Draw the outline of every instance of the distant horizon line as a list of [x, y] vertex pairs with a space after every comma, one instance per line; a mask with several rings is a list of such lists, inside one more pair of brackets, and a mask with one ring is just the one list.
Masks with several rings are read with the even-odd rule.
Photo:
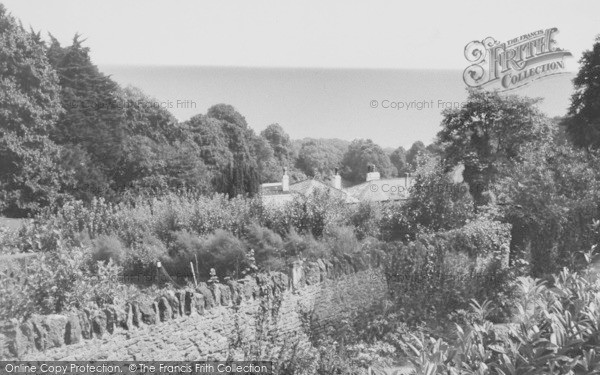
[[[450, 72], [458, 72], [463, 71], [468, 67], [466, 64], [464, 68], [408, 68], [404, 67], [400, 68], [390, 67], [338, 67], [316, 66], [254, 66], [232, 65], [204, 65], [200, 64], [196, 65], [188, 64], [167, 64], [129, 63], [96, 63], [97, 66], [114, 67], [137, 67], [160, 68], [208, 68], [215, 69], [215, 68], [224, 69], [269, 70], [329, 70], [338, 71], [342, 70], [347, 71], [358, 70], [381, 71], [427, 71]], [[571, 70], [567, 69], [562, 73], [577, 73], [579, 69]]]

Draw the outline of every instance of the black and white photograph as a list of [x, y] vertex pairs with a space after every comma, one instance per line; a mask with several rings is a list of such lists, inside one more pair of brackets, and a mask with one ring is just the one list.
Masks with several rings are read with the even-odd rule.
[[476, 1], [310, 0], [0, 0], [0, 375], [156, 375], [187, 374], [362, 375], [600, 375], [600, 2], [593, 0]]

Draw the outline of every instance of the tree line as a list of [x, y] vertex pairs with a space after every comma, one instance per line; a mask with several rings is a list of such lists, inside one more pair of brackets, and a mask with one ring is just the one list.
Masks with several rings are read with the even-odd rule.
[[408, 152], [401, 147], [389, 153], [370, 140], [357, 140], [350, 142], [334, 139], [314, 139], [292, 140], [280, 124], [272, 124], [258, 134], [248, 124], [243, 115], [230, 105], [218, 104], [184, 122], [179, 122], [155, 100], [136, 88], [119, 86], [111, 77], [101, 72], [90, 57], [90, 50], [79, 35], [75, 35], [70, 46], [64, 46], [52, 35], [44, 42], [39, 32], [27, 31], [0, 3], [0, 87], [0, 212], [7, 216], [20, 217], [34, 214], [44, 207], [61, 204], [70, 199], [90, 201], [94, 196], [116, 201], [144, 193], [158, 194], [174, 190], [195, 190], [203, 193], [216, 192], [227, 194], [231, 197], [241, 194], [255, 195], [261, 182], [279, 181], [284, 167], [288, 169], [293, 181], [313, 177], [327, 179], [337, 167], [350, 183], [363, 181], [369, 164], [373, 165], [386, 177], [404, 174], [415, 168], [417, 155], [427, 149], [422, 142], [416, 142]]

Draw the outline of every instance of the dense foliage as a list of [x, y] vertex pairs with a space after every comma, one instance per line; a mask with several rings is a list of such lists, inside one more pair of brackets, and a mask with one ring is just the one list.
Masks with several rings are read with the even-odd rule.
[[600, 76], [600, 35], [596, 41], [591, 50], [585, 51], [579, 62], [581, 65], [579, 72], [573, 82], [575, 87], [575, 92], [572, 97], [568, 115], [564, 121], [567, 132], [575, 145], [581, 147], [588, 149], [597, 149], [600, 145], [600, 81], [598, 77]]
[[438, 133], [438, 142], [442, 146], [445, 163], [450, 166], [464, 164], [464, 178], [471, 188], [471, 192], [478, 203], [482, 202], [482, 195], [497, 179], [504, 165], [511, 162], [519, 161], [524, 151], [550, 140], [549, 122], [535, 105], [537, 100], [510, 95], [501, 95], [497, 92], [489, 92], [478, 90], [470, 90], [467, 102], [461, 108], [445, 110], [442, 125], [443, 129]]
[[48, 61], [43, 43], [35, 36], [25, 31], [0, 3], [0, 194], [0, 211], [15, 215], [21, 215], [26, 212], [34, 211], [55, 202], [61, 198], [61, 184], [69, 180], [69, 176], [58, 164], [60, 157], [60, 148], [50, 140], [50, 135], [61, 112], [58, 78]]
[[600, 302], [600, 285], [597, 280], [592, 280], [565, 269], [555, 277], [553, 288], [538, 280], [527, 278], [520, 278], [518, 284], [519, 297], [513, 303], [514, 315], [512, 324], [504, 327], [494, 326], [487, 318], [490, 305], [473, 304], [473, 309], [476, 314], [476, 321], [463, 327], [457, 326], [456, 339], [451, 346], [442, 339], [418, 339], [416, 345], [412, 346], [415, 356], [413, 360], [418, 374], [592, 374], [600, 372], [600, 359], [598, 353], [600, 349], [599, 333], [600, 311], [597, 307]]
[[[78, 35], [65, 47], [52, 36], [46, 44], [38, 34], [25, 31], [0, 3], [0, 214], [16, 217], [32, 217], [18, 232], [0, 229], [0, 320], [120, 303], [131, 294], [150, 293], [161, 286], [180, 287], [197, 280], [236, 278], [259, 272], [284, 271], [297, 260], [332, 260], [369, 254], [382, 258], [390, 294], [387, 301], [340, 322], [338, 330], [313, 338], [312, 348], [286, 347], [287, 357], [280, 364], [279, 373], [365, 373], [368, 366], [394, 364], [411, 357], [416, 373], [485, 374], [598, 373], [600, 288], [593, 274], [579, 275], [588, 265], [600, 237], [600, 172], [598, 156], [599, 41], [583, 56], [568, 117], [549, 119], [535, 106], [539, 100], [472, 89], [464, 105], [443, 112], [442, 128], [432, 146], [416, 141], [410, 148], [384, 149], [370, 140], [309, 139], [292, 140], [280, 124], [270, 124], [258, 135], [233, 105], [217, 104], [181, 123], [138, 88], [122, 88], [96, 67]], [[339, 170], [345, 186], [362, 182], [372, 166], [385, 178], [411, 174], [414, 182], [405, 201], [348, 204], [328, 191], [298, 196], [284, 205], [265, 205], [258, 194], [260, 183], [280, 181], [285, 169], [292, 182], [312, 178], [327, 181]]]

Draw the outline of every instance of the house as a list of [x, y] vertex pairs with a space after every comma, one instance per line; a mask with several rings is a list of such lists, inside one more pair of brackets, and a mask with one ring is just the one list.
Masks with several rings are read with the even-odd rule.
[[348, 204], [353, 204], [361, 202], [384, 202], [404, 200], [408, 198], [409, 189], [414, 181], [412, 177], [380, 179], [380, 173], [375, 171], [370, 165], [366, 177], [366, 181], [357, 185], [347, 188], [343, 188], [341, 177], [336, 169], [333, 179], [333, 183], [330, 185], [314, 179], [309, 179], [290, 184], [289, 179], [286, 169], [282, 178], [282, 182], [276, 183], [266, 183], [261, 185], [260, 189], [260, 193], [264, 203], [270, 205], [279, 205], [293, 200], [296, 195], [308, 196], [317, 191], [322, 192], [327, 192], [333, 196], [338, 197]]
[[309, 196], [315, 192], [327, 192], [333, 196], [341, 199], [348, 203], [358, 203], [359, 201], [351, 196], [341, 188], [341, 176], [336, 173], [333, 186], [314, 179], [307, 179], [296, 183], [290, 184], [286, 169], [285, 168], [281, 183], [265, 183], [260, 185], [260, 194], [264, 203], [270, 205], [279, 205], [284, 204], [293, 200], [295, 196]]
[[365, 182], [355, 185], [344, 190], [347, 194], [361, 202], [385, 202], [406, 200], [409, 195], [409, 190], [414, 182], [414, 178], [409, 176], [397, 178], [391, 178], [381, 179], [380, 173], [376, 171], [370, 165]]

